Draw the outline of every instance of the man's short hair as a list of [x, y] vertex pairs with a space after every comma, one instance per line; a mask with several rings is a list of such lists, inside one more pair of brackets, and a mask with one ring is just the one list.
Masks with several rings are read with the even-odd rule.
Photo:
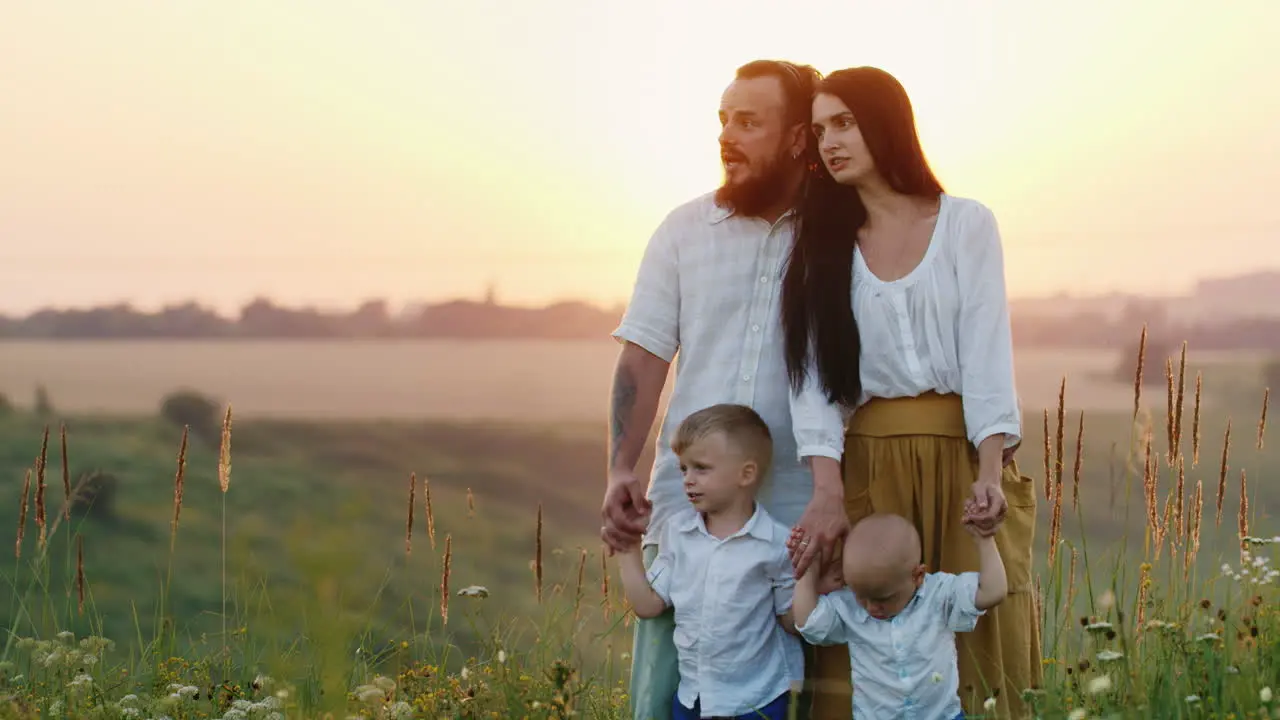
[[734, 75], [738, 79], [753, 79], [763, 77], [777, 77], [783, 86], [786, 118], [789, 124], [801, 123], [808, 124], [810, 118], [813, 97], [822, 78], [821, 73], [811, 66], [793, 63], [788, 61], [762, 59], [749, 62], [739, 67]]
[[773, 450], [773, 440], [768, 426], [756, 411], [747, 406], [738, 404], [718, 404], [694, 412], [684, 419], [678, 427], [671, 443], [672, 449], [677, 455], [681, 455], [696, 442], [715, 433], [724, 433], [729, 441], [741, 452], [757, 463], [762, 477], [767, 473], [771, 465]]

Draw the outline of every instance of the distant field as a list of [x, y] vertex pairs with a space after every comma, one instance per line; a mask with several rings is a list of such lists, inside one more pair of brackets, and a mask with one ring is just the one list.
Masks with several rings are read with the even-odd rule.
[[[502, 341], [314, 341], [0, 342], [0, 390], [19, 406], [30, 406], [35, 386], [43, 382], [58, 410], [74, 413], [153, 413], [165, 393], [186, 385], [233, 403], [239, 416], [305, 419], [433, 419], [532, 422], [602, 422], [617, 345], [604, 339], [578, 342]], [[1018, 383], [1024, 406], [1030, 412], [1056, 405], [1059, 382], [1067, 375], [1069, 407], [1098, 410], [1123, 410], [1132, 404], [1131, 381], [1109, 378], [1119, 353], [1025, 349], [1016, 355]], [[1190, 363], [1205, 370], [1207, 401], [1227, 404], [1256, 396], [1261, 389], [1258, 357], [1227, 353], [1198, 353], [1191, 349]], [[1164, 409], [1159, 388], [1147, 392], [1147, 407]], [[1148, 372], [1163, 377], [1163, 362], [1149, 361]]]

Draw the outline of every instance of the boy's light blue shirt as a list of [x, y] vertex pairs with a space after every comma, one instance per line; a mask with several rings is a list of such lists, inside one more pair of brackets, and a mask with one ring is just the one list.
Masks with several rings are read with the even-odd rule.
[[975, 607], [978, 573], [929, 573], [913, 598], [897, 616], [884, 622], [869, 615], [848, 587], [820, 596], [815, 610], [797, 631], [814, 645], [849, 645], [853, 687], [853, 716], [863, 718], [928, 720], [957, 717], [961, 712], [955, 633], [971, 631], [984, 613]]

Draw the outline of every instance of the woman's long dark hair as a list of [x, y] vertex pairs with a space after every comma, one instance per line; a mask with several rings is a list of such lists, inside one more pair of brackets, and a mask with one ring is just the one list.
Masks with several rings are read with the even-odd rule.
[[[860, 339], [851, 304], [853, 256], [858, 231], [867, 221], [867, 211], [855, 188], [837, 183], [820, 160], [812, 166], [799, 209], [799, 230], [783, 277], [781, 307], [787, 369], [790, 383], [798, 391], [807, 380], [820, 382], [829, 400], [853, 408], [860, 397]], [[944, 191], [927, 163], [917, 135], [912, 107], [904, 88], [893, 76], [874, 67], [861, 67], [835, 71], [822, 80], [815, 93], [836, 95], [852, 112], [878, 172], [897, 193], [923, 197], [936, 197]], [[819, 377], [806, 378], [806, 361], [812, 351]]]

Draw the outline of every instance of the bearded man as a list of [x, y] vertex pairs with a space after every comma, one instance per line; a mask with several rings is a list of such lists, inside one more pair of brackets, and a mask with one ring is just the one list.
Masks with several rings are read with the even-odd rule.
[[[813, 156], [810, 123], [812, 94], [821, 76], [813, 68], [782, 61], [758, 60], [740, 67], [720, 100], [720, 144], [724, 174], [722, 187], [673, 209], [652, 235], [643, 257], [629, 305], [614, 337], [622, 344], [612, 386], [607, 487], [602, 508], [602, 539], [616, 552], [642, 542], [646, 568], [657, 555], [666, 520], [689, 506], [679, 460], [671, 449], [669, 436], [690, 413], [718, 403], [736, 403], [752, 407], [767, 423], [775, 443], [773, 466], [757, 497], [768, 513], [788, 527], [802, 522], [820, 542], [824, 562], [847, 529], [841, 485], [815, 487], [809, 467], [801, 464], [791, 425], [790, 398], [780, 325], [780, 280], [793, 243], [796, 207]], [[679, 679], [671, 610], [661, 616], [636, 620], [630, 693], [634, 720], [668, 720]], [[647, 490], [635, 466], [652, 428], [670, 365], [678, 354], [675, 383], [661, 427]]]

